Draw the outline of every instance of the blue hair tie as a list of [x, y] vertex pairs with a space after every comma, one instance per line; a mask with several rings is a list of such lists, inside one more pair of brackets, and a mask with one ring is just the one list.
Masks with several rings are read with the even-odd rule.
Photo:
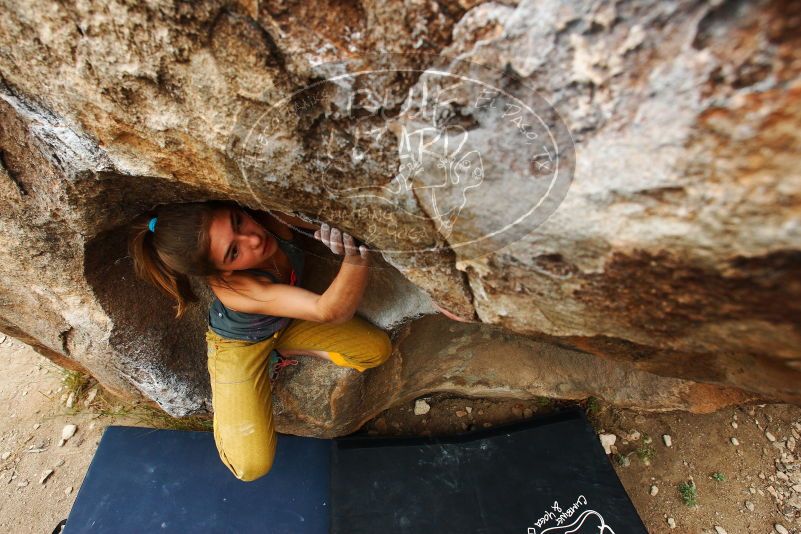
[[148, 227], [151, 232], [154, 232], [155, 230], [155, 226], [157, 219], [157, 217], [153, 217], [149, 222]]

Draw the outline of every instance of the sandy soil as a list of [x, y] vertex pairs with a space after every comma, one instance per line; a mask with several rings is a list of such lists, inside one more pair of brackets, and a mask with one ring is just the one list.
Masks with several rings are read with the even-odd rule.
[[[61, 401], [62, 369], [34, 351], [28, 346], [0, 334], [0, 403], [5, 407], [0, 414], [0, 526], [0, 532], [50, 534], [59, 522], [67, 517], [98, 444], [104, 428], [109, 425], [143, 426], [137, 418], [104, 416], [96, 412], [97, 408], [87, 409], [81, 401], [71, 410]], [[69, 424], [77, 425], [76, 433], [61, 447], [62, 429]], [[42, 483], [41, 479], [49, 470], [53, 471]]]
[[[704, 415], [675, 412], [656, 414], [614, 408], [602, 402], [583, 403], [597, 432], [617, 435], [610, 460], [650, 533], [717, 533], [715, 526], [730, 534], [776, 532], [773, 525], [780, 524], [790, 533], [801, 534], [801, 407], [785, 405], [742, 406]], [[87, 407], [82, 396], [72, 408], [67, 408], [63, 397], [61, 369], [20, 342], [0, 336], [0, 396], [6, 408], [0, 416], [0, 455], [0, 532], [50, 533], [58, 522], [67, 517], [105, 426], [112, 425], [149, 426], [138, 417], [104, 415], [113, 399], [101, 391]], [[385, 435], [441, 435], [484, 427], [560, 409], [573, 403], [548, 401], [492, 401], [460, 398], [442, 394], [425, 397], [431, 409], [424, 415], [414, 415], [414, 402], [387, 410], [366, 424], [359, 433]], [[686, 506], [677, 485], [693, 479], [697, 493], [697, 506]], [[64, 425], [75, 424], [78, 430], [63, 446], [59, 446]], [[666, 446], [662, 435], [671, 436], [671, 447]], [[739, 445], [732, 445], [731, 437], [737, 438]], [[675, 521], [675, 529], [669, 526], [668, 519]]]

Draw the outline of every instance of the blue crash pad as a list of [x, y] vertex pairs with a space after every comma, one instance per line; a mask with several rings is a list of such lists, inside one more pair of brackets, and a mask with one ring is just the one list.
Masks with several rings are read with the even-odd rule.
[[552, 415], [451, 437], [413, 438], [350, 436], [334, 440], [331, 469], [331, 532], [335, 534], [510, 534], [648, 534], [582, 410], [571, 409]]
[[267, 475], [251, 482], [239, 481], [221, 461], [211, 432], [166, 430], [123, 426], [106, 427], [64, 527], [63, 534], [111, 532], [118, 533], [170, 532], [177, 533], [262, 533], [321, 534], [329, 531], [329, 506], [330, 440], [279, 434], [276, 455], [272, 469]]

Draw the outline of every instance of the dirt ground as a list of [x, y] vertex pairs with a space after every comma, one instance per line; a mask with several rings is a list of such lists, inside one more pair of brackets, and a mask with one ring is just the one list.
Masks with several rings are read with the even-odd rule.
[[[73, 409], [68, 409], [62, 399], [62, 369], [20, 342], [0, 335], [0, 401], [4, 407], [0, 416], [0, 532], [50, 534], [59, 522], [68, 515], [105, 427], [111, 424], [142, 426], [136, 418], [104, 416], [78, 403]], [[70, 424], [77, 425], [76, 433], [59, 447], [64, 427]]]
[[[657, 414], [618, 409], [596, 400], [580, 402], [598, 433], [615, 434], [616, 442], [609, 458], [649, 532], [734, 534], [783, 532], [774, 525], [778, 524], [793, 534], [801, 534], [801, 407], [787, 405], [741, 406], [703, 415], [674, 412]], [[71, 409], [66, 406], [64, 374], [61, 369], [20, 342], [0, 335], [0, 398], [6, 408], [0, 415], [0, 533], [50, 533], [59, 521], [67, 517], [106, 425], [161, 426], [151, 417], [143, 417], [136, 409], [118, 404], [100, 389], [88, 405], [85, 401], [95, 387], [85, 388]], [[438, 394], [424, 397], [430, 408], [425, 415], [414, 415], [415, 401], [386, 411], [366, 424], [359, 433], [386, 435], [440, 435], [475, 429], [550, 412], [577, 404], [540, 399], [532, 401], [491, 401]], [[697, 504], [685, 505], [678, 484], [694, 483]], [[61, 447], [63, 428], [71, 423], [78, 429]], [[664, 435], [670, 435], [671, 446], [665, 445]]]

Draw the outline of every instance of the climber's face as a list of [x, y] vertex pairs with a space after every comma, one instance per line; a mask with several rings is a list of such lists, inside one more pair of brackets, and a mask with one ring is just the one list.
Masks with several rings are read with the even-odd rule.
[[210, 249], [211, 259], [214, 265], [220, 270], [230, 272], [236, 270], [253, 268], [261, 264], [277, 250], [277, 242], [269, 233], [244, 210], [237, 208], [224, 208], [216, 211], [209, 230], [211, 244]]

